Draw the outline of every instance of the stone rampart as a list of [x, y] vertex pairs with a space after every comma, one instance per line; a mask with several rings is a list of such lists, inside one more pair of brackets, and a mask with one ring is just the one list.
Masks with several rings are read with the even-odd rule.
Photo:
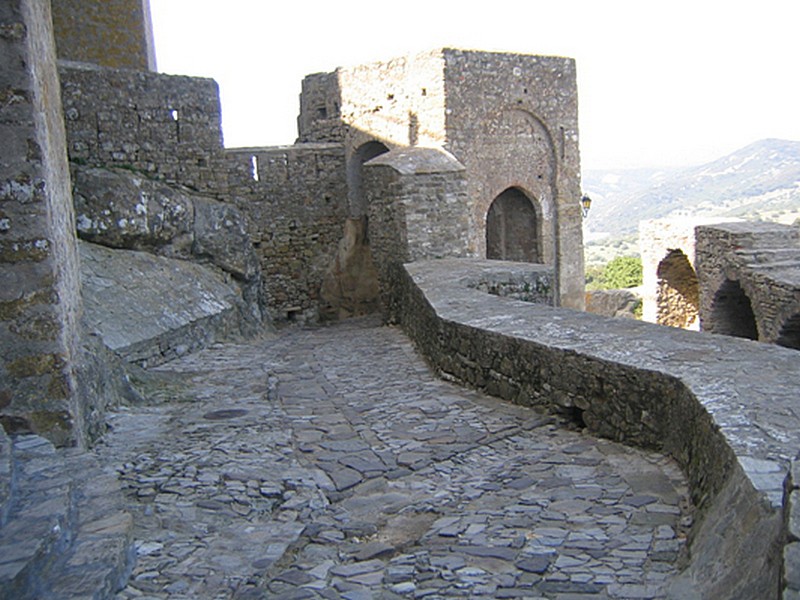
[[270, 148], [239, 148], [226, 151], [231, 199], [249, 218], [249, 233], [260, 259], [264, 282], [264, 296], [269, 313], [274, 321], [295, 320], [316, 320], [319, 308], [319, 290], [325, 274], [334, 260], [348, 214], [346, 173], [343, 147], [339, 144], [298, 144], [293, 146]]
[[227, 193], [227, 176], [223, 151], [219, 94], [217, 83], [209, 79], [96, 67], [62, 62], [59, 69], [70, 160], [79, 164], [97, 167], [118, 167], [138, 171], [153, 179], [183, 186], [222, 200]]
[[[471, 260], [443, 260], [408, 264], [394, 270], [399, 321], [433, 366], [446, 377], [520, 404], [533, 405], [570, 415], [594, 433], [627, 443], [656, 449], [675, 458], [687, 474], [700, 517], [693, 532], [690, 565], [672, 593], [675, 598], [779, 598], [789, 499], [790, 468], [800, 446], [800, 424], [792, 408], [800, 381], [795, 351], [736, 339], [655, 326], [632, 320], [619, 320], [491, 296], [467, 285], [475, 275]], [[787, 550], [787, 572], [793, 572], [792, 550]]]

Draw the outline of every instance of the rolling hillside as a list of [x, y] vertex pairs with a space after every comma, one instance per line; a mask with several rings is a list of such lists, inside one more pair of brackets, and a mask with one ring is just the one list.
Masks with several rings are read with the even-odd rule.
[[701, 166], [675, 169], [645, 169], [606, 171], [588, 171], [583, 174], [583, 190], [593, 198], [591, 211], [585, 225], [586, 241], [591, 242], [607, 238], [611, 241], [636, 234], [639, 221], [674, 216], [731, 217], [770, 220], [792, 223], [800, 217], [800, 142], [773, 139], [756, 142], [720, 159]]

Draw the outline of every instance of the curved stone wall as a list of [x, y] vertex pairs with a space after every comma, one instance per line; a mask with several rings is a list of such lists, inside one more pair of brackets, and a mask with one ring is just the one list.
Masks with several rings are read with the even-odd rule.
[[[471, 287], [477, 266], [470, 260], [442, 260], [414, 263], [395, 268], [394, 281], [399, 314], [395, 316], [433, 366], [445, 376], [511, 401], [575, 415], [594, 433], [627, 443], [656, 449], [675, 458], [687, 474], [700, 516], [691, 540], [692, 559], [682, 578], [674, 583], [674, 598], [774, 598], [780, 595], [785, 538], [784, 520], [789, 510], [790, 468], [800, 441], [800, 424], [792, 409], [800, 382], [795, 351], [738, 339], [662, 327], [635, 321], [614, 319], [491, 296]], [[525, 266], [512, 263], [497, 263], [507, 274]]]

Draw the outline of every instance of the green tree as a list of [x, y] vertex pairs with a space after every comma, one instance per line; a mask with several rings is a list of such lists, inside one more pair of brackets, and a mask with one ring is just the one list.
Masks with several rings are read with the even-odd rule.
[[621, 289], [639, 286], [642, 284], [643, 272], [641, 258], [632, 256], [620, 256], [615, 258], [605, 265], [600, 279], [601, 289]]

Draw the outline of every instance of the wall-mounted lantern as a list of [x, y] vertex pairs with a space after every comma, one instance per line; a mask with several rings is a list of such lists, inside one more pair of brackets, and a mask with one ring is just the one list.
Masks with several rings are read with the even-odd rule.
[[584, 218], [586, 218], [590, 209], [592, 201], [590, 197], [584, 193], [581, 199], [582, 213]]

